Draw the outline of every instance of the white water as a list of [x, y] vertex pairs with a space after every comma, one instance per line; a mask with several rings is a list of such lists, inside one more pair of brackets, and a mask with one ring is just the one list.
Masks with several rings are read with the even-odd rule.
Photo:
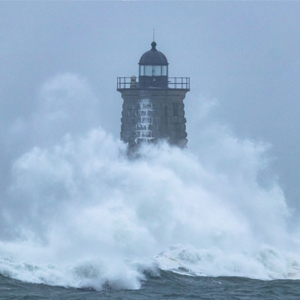
[[[146, 145], [141, 150], [142, 158], [130, 161], [126, 158], [124, 145], [99, 127], [81, 132], [71, 130], [66, 126], [68, 133], [61, 140], [58, 136], [59, 125], [51, 135], [58, 138], [50, 145], [34, 147], [12, 162], [12, 179], [5, 193], [1, 210], [2, 238], [0, 245], [0, 273], [24, 281], [76, 287], [91, 287], [99, 289], [107, 282], [114, 288], [139, 288], [143, 277], [143, 269], [155, 272], [160, 268], [192, 275], [215, 276], [240, 276], [265, 279], [299, 278], [300, 258], [297, 252], [299, 245], [298, 236], [292, 235], [286, 227], [290, 212], [286, 204], [282, 190], [272, 178], [261, 182], [261, 173], [267, 168], [266, 145], [245, 140], [239, 140], [218, 124], [203, 124], [201, 130], [197, 128], [197, 134], [189, 138], [202, 140], [200, 147], [195, 146], [190, 150], [180, 150], [164, 144], [156, 146]], [[67, 106], [61, 110], [68, 117]], [[74, 89], [66, 85], [63, 90]], [[56, 108], [52, 108], [51, 115], [55, 114]]]
[[151, 127], [153, 123], [153, 119], [151, 118], [151, 114], [153, 110], [152, 104], [150, 100], [151, 99], [144, 98], [146, 99], [141, 99], [139, 102], [140, 108], [139, 113], [138, 111], [140, 118], [140, 122], [136, 124], [136, 133], [135, 131], [136, 137], [135, 142], [136, 144], [140, 144], [142, 142], [150, 143], [152, 139], [153, 140], [154, 139], [153, 134]]

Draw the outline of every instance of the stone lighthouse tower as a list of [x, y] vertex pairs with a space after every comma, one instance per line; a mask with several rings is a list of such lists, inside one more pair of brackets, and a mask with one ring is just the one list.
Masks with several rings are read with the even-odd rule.
[[175, 145], [183, 148], [187, 144], [186, 121], [183, 101], [187, 92], [190, 90], [190, 78], [186, 77], [168, 77], [168, 61], [165, 55], [156, 49], [156, 42], [151, 43], [152, 48], [141, 56], [139, 63], [139, 75], [138, 80], [135, 76], [129, 77], [118, 77], [117, 82], [117, 90], [122, 93], [123, 103], [123, 107], [121, 123], [121, 140], [128, 144], [129, 149], [133, 149], [142, 143], [154, 143], [162, 139], [167, 140], [171, 145]]

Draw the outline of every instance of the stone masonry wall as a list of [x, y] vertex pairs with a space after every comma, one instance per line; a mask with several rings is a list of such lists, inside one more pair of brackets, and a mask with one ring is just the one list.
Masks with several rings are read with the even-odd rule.
[[[121, 139], [132, 147], [142, 142], [155, 142], [160, 139], [167, 139], [170, 144], [183, 147], [187, 144], [186, 122], [183, 99], [185, 98], [186, 90], [169, 89], [167, 90], [153, 90], [125, 89], [120, 91], [124, 100], [123, 105], [121, 124]], [[145, 103], [148, 103], [150, 109], [145, 109]]]

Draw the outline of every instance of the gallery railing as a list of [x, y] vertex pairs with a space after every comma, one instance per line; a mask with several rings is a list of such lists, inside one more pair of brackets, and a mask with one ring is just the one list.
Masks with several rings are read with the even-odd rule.
[[[138, 81], [136, 77], [118, 77], [117, 80], [117, 90], [128, 89], [142, 89], [144, 88], [140, 87]], [[168, 88], [171, 89], [179, 89], [190, 90], [190, 77], [169, 77], [168, 80]]]

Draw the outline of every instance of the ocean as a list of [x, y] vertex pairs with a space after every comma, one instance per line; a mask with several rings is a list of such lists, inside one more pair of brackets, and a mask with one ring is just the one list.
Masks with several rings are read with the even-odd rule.
[[108, 286], [99, 291], [88, 289], [81, 289], [53, 286], [55, 287], [42, 284], [31, 284], [0, 276], [0, 299], [59, 299], [80, 300], [113, 299], [134, 300], [161, 299], [196, 299], [219, 300], [233, 299], [246, 300], [264, 299], [268, 300], [281, 299], [299, 299], [300, 293], [299, 280], [280, 280], [266, 281], [237, 277], [193, 277], [180, 275], [170, 272], [163, 271], [157, 276], [148, 275], [140, 289], [136, 290], [123, 289], [119, 290], [112, 289]]
[[300, 277], [299, 232], [297, 225], [291, 226], [292, 212], [275, 177], [266, 176], [269, 161], [266, 153], [267, 145], [251, 141], [238, 139], [219, 127], [210, 127], [198, 137], [206, 147], [183, 149], [173, 148], [164, 143], [157, 145], [144, 145], [136, 159], [127, 158], [124, 144], [99, 127], [79, 136], [67, 135], [53, 146], [34, 147], [13, 161], [8, 187], [2, 194], [0, 256], [0, 299], [220, 299], [298, 299], [300, 295], [299, 281]]

